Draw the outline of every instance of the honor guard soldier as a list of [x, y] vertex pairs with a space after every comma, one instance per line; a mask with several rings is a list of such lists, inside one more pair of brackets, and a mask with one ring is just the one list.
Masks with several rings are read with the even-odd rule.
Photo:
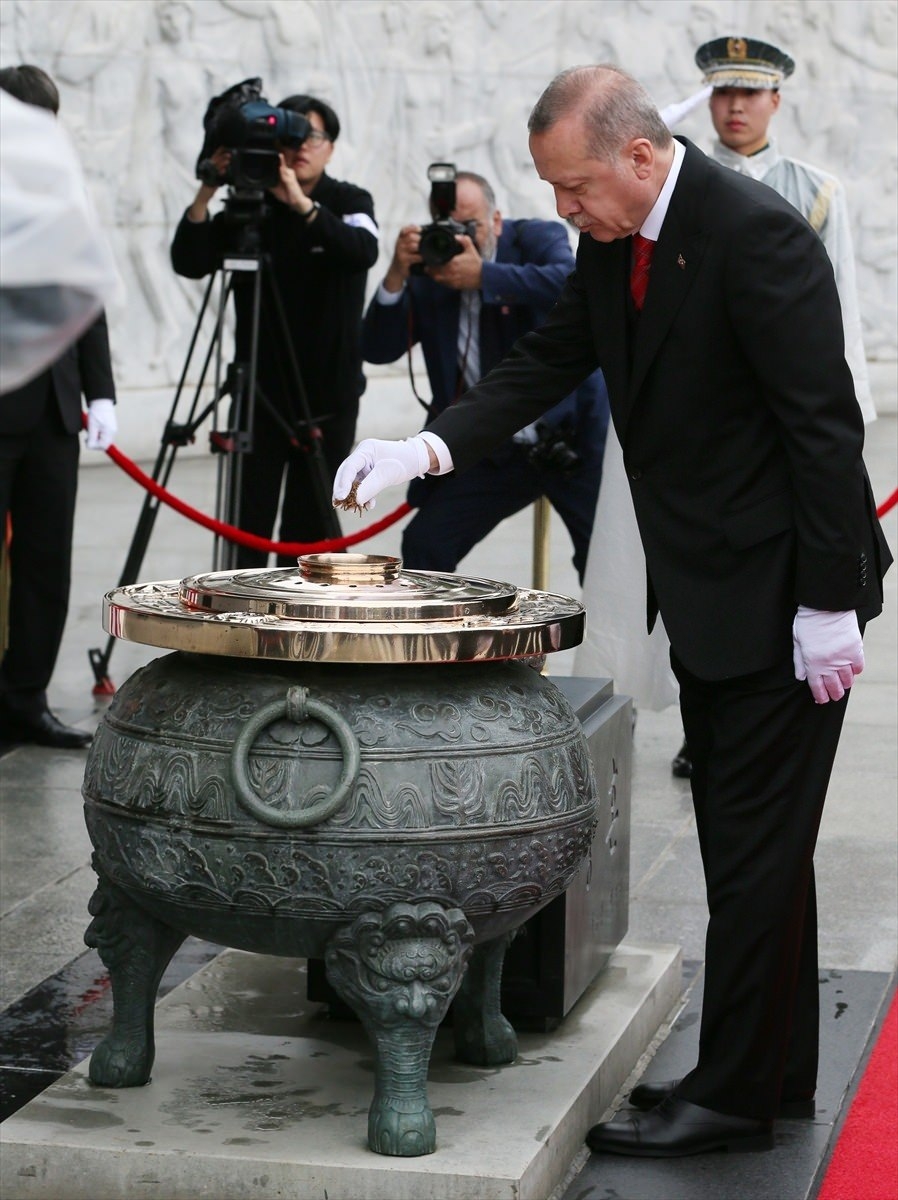
[[858, 402], [867, 423], [875, 418], [862, 337], [850, 224], [845, 191], [837, 178], [826, 170], [782, 154], [767, 130], [781, 103], [780, 86], [794, 73], [795, 61], [782, 49], [754, 38], [720, 37], [700, 46], [694, 58], [712, 92], [708, 103], [718, 140], [712, 151], [718, 162], [769, 185], [802, 213], [823, 241], [833, 267], [842, 308], [847, 360], [851, 370]]

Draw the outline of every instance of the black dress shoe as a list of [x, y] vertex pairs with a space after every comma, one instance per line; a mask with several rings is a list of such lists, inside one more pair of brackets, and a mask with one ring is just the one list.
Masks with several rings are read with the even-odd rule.
[[677, 754], [673, 759], [671, 765], [672, 775], [677, 778], [690, 778], [692, 771], [692, 762], [687, 742], [685, 740]]
[[586, 1136], [586, 1143], [593, 1152], [659, 1158], [680, 1157], [717, 1150], [736, 1152], [769, 1150], [774, 1147], [772, 1122], [727, 1115], [695, 1105], [675, 1097], [670, 1097], [649, 1112], [616, 1119], [593, 1127]]
[[5, 714], [0, 739], [12, 743], [26, 743], [61, 749], [83, 749], [91, 743], [93, 737], [92, 733], [62, 724], [48, 709], [38, 715], [31, 717]]
[[[682, 1080], [668, 1080], [670, 1081], [644, 1082], [633, 1089], [628, 1098], [630, 1104], [641, 1111], [649, 1111], [672, 1095]], [[816, 1105], [813, 1097], [807, 1098], [782, 1098], [777, 1114], [778, 1117], [786, 1119], [813, 1118], [816, 1112]]]

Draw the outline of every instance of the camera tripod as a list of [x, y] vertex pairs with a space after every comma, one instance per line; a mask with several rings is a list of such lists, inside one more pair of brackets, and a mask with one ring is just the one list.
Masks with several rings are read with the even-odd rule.
[[[341, 529], [330, 499], [330, 481], [321, 445], [320, 420], [311, 414], [277, 282], [266, 255], [261, 250], [260, 226], [262, 193], [232, 194], [225, 201], [225, 216], [236, 235], [234, 249], [226, 252], [207, 284], [153, 468], [152, 479], [165, 488], [173, 467], [178, 449], [192, 443], [199, 428], [211, 415], [210, 449], [219, 456], [216, 483], [215, 516], [218, 521], [239, 527], [243, 457], [253, 451], [253, 434], [257, 405], [261, 404], [290, 444], [301, 448], [308, 454], [314, 491], [309, 501], [317, 510], [326, 537], [340, 537]], [[290, 396], [295, 397], [299, 415], [290, 419], [274, 406], [258, 384], [258, 351], [263, 302], [284, 355], [282, 366]], [[252, 275], [250, 350], [246, 362], [232, 362], [224, 369], [222, 343], [227, 302], [241, 273]], [[117, 587], [136, 583], [162, 501], [156, 496], [146, 493]], [[220, 290], [215, 323], [186, 419], [178, 419], [178, 412], [206, 313], [218, 282]], [[109, 694], [114, 690], [107, 673], [116, 638], [110, 636], [104, 649], [89, 649], [88, 655], [95, 679], [94, 694]], [[236, 566], [237, 546], [215, 534], [212, 569], [225, 570]], [[209, 370], [214, 363], [213, 399], [201, 409], [199, 404]], [[226, 426], [218, 426], [218, 407], [224, 396], [231, 396]]]

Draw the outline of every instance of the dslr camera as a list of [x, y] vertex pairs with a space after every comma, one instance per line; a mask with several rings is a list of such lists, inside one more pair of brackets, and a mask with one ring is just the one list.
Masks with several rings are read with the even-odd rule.
[[456, 166], [452, 163], [436, 162], [429, 165], [427, 175], [431, 184], [430, 208], [435, 220], [421, 229], [419, 251], [423, 261], [411, 267], [413, 273], [422, 274], [425, 268], [443, 265], [462, 252], [462, 247], [456, 239], [456, 235], [465, 234], [475, 243], [476, 221], [459, 222], [450, 216], [456, 205]]
[[[203, 120], [205, 137], [196, 166], [196, 177], [209, 186], [227, 184], [240, 191], [258, 191], [276, 186], [279, 181], [279, 153], [283, 148], [300, 146], [306, 139], [311, 129], [310, 123], [302, 114], [269, 105], [262, 94], [261, 78], [250, 78], [235, 85], [210, 101]], [[220, 174], [210, 157], [220, 146], [231, 152], [230, 163], [224, 175]]]

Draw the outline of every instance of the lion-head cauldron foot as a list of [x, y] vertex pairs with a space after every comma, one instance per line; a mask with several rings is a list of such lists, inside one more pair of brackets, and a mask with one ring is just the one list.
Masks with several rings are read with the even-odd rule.
[[142, 1086], [149, 1081], [155, 1054], [153, 1031], [153, 1008], [160, 980], [169, 962], [185, 938], [184, 934], [167, 926], [133, 903], [101, 874], [95, 854], [93, 864], [98, 873], [98, 886], [89, 903], [89, 912], [93, 918], [84, 935], [85, 944], [95, 949], [109, 972], [114, 1000], [113, 1029], [93, 1051], [89, 1068], [90, 1081], [96, 1085], [116, 1088]]
[[456, 1057], [462, 1062], [480, 1066], [498, 1066], [514, 1062], [518, 1052], [517, 1034], [500, 1009], [502, 968], [506, 952], [517, 931], [507, 934], [476, 946], [453, 1006], [453, 1032]]
[[337, 933], [328, 945], [325, 960], [328, 979], [341, 998], [356, 1011], [377, 1051], [375, 1095], [369, 1110], [368, 1139], [372, 1151], [392, 1156], [417, 1156], [432, 1153], [436, 1146], [435, 1122], [426, 1098], [426, 1077], [431, 1050], [437, 1029], [459, 987], [472, 949], [474, 932], [461, 910], [426, 902], [417, 904], [395, 903], [381, 913], [367, 913]]

